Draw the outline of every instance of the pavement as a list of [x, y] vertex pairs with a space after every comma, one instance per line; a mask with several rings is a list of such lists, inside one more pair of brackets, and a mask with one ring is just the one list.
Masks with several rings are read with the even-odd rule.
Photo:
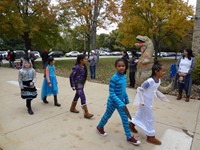
[[[105, 131], [109, 134], [105, 138], [97, 134], [96, 127], [102, 116], [105, 111], [108, 94], [109, 85], [86, 81], [85, 90], [89, 111], [94, 114], [93, 118], [89, 120], [84, 118], [80, 103], [78, 103], [77, 108], [81, 112], [78, 114], [74, 114], [69, 111], [70, 105], [75, 93], [70, 87], [69, 78], [57, 77], [59, 89], [58, 99], [61, 104], [61, 107], [55, 107], [53, 104], [53, 96], [48, 97], [49, 104], [44, 104], [40, 99], [40, 95], [43, 78], [43, 74], [37, 73], [37, 77], [38, 97], [32, 101], [32, 107], [35, 115], [28, 115], [25, 105], [25, 101], [21, 99], [17, 79], [19, 70], [7, 68], [0, 68], [0, 150], [82, 150], [148, 150], [200, 150], [200, 101], [191, 99], [187, 104], [184, 100], [177, 101], [175, 96], [167, 95], [167, 97], [171, 102], [166, 103], [156, 100], [153, 109], [155, 120], [156, 137], [162, 141], [162, 145], [157, 146], [147, 143], [145, 134], [139, 129], [139, 133], [134, 135], [137, 139], [141, 140], [141, 146], [134, 146], [127, 142], [125, 136], [120, 118], [116, 110], [113, 115], [105, 126]], [[130, 99], [130, 103], [128, 107], [133, 117], [137, 109], [133, 104], [135, 89], [126, 88]]]

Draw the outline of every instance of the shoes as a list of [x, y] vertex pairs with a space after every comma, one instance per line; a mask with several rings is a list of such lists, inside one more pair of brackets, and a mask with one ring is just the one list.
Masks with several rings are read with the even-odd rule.
[[186, 96], [186, 100], [184, 101], [189, 102], [190, 98], [189, 100], [189, 96]]
[[130, 137], [132, 138], [127, 139], [128, 142], [136, 146], [140, 145], [141, 143], [138, 139], [137, 141], [134, 137]]
[[58, 107], [60, 107], [62, 105], [58, 103], [53, 104]]
[[179, 100], [183, 99], [182, 98], [182, 95], [180, 94], [179, 94], [176, 99]]
[[46, 104], [50, 103], [45, 99], [42, 101]]
[[97, 132], [102, 136], [107, 136], [107, 134], [104, 130], [104, 128], [98, 128], [97, 126]]
[[31, 115], [33, 115], [35, 113], [31, 110], [33, 109], [28, 109], [28, 113]]
[[161, 141], [159, 141], [159, 140], [154, 137], [156, 136], [147, 136], [146, 142], [147, 141], [149, 143], [157, 145], [161, 145]]

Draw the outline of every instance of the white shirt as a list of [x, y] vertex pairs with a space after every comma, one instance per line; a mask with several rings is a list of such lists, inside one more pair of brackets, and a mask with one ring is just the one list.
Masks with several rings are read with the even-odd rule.
[[192, 59], [190, 60], [186, 57], [184, 58], [182, 58], [180, 62], [178, 72], [184, 73], [188, 73], [189, 70], [192, 63]]

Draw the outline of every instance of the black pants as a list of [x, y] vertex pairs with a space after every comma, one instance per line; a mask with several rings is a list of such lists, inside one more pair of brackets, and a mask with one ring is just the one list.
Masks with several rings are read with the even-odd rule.
[[136, 86], [135, 85], [135, 72], [134, 71], [130, 71], [129, 73], [130, 85], [132, 87]]

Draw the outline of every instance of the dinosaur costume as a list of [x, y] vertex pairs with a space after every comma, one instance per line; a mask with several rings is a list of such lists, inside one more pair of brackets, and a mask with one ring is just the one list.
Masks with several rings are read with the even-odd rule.
[[[136, 87], [141, 86], [141, 84], [151, 76], [151, 71], [153, 64], [153, 57], [154, 47], [152, 41], [147, 36], [143, 36], [139, 35], [136, 37], [137, 41], [135, 44], [135, 46], [139, 47], [141, 52], [141, 55], [138, 60], [138, 66], [136, 74]], [[159, 90], [163, 93], [166, 93], [172, 90], [172, 84], [174, 83], [170, 83], [167, 87], [159, 86]]]
[[138, 68], [136, 75], [136, 86], [140, 86], [142, 82], [149, 78], [151, 74], [151, 69], [153, 65], [153, 59], [152, 59], [154, 48], [152, 41], [146, 36], [143, 36], [139, 35], [135, 38], [137, 39], [137, 43], [135, 43], [136, 46], [140, 48], [141, 52], [141, 55], [138, 60], [138, 66], [137, 70]]

